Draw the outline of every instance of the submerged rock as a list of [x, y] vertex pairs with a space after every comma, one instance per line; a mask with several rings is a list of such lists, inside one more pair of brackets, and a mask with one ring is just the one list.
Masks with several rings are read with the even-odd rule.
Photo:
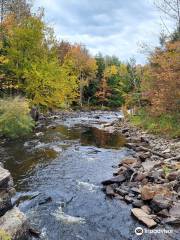
[[77, 217], [69, 215], [64, 213], [62, 207], [60, 206], [52, 215], [59, 221], [61, 221], [66, 224], [82, 224], [86, 223], [85, 218]]
[[42, 205], [47, 203], [52, 202], [52, 198], [50, 197], [48, 197], [43, 200], [39, 202], [39, 205]]

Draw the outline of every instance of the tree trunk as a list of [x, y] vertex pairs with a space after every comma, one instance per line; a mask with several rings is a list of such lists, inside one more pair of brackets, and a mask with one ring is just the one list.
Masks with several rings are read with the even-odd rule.
[[83, 79], [82, 74], [81, 72], [80, 79], [80, 107], [84, 106], [83, 105]]

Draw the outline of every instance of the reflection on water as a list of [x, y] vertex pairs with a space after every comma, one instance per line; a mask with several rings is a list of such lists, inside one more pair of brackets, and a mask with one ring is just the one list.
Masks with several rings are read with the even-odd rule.
[[92, 127], [94, 128], [89, 128], [81, 134], [80, 138], [82, 146], [83, 145], [92, 145], [101, 148], [115, 148], [117, 149], [125, 145], [125, 139], [120, 135], [116, 133], [110, 133], [106, 131], [96, 128]]
[[[95, 146], [99, 148], [113, 148], [117, 149], [122, 147], [125, 143], [125, 138], [121, 135], [117, 133], [110, 133], [104, 130], [94, 127], [76, 127], [68, 128], [67, 126], [61, 125], [49, 131], [49, 136], [53, 136], [55, 132], [62, 140], [75, 140], [79, 139], [80, 142], [83, 147], [83, 145], [85, 146], [89, 145], [91, 146]], [[50, 137], [48, 137], [48, 140], [50, 140]]]
[[[48, 128], [44, 133], [44, 134], [38, 137], [36, 135], [32, 137], [29, 141], [24, 142], [19, 140], [11, 142], [3, 146], [5, 150], [7, 156], [2, 158], [6, 159], [5, 163], [5, 167], [11, 171], [14, 181], [17, 182], [24, 178], [29, 176], [34, 171], [38, 168], [45, 166], [60, 155], [63, 150], [70, 146], [74, 143], [80, 144], [83, 146], [94, 146], [100, 148], [110, 149], [112, 148], [116, 149], [120, 148], [124, 145], [125, 141], [123, 137], [115, 133], [109, 133], [103, 130], [93, 127], [68, 127], [64, 125], [59, 125], [54, 128]], [[17, 189], [20, 187], [17, 185]]]

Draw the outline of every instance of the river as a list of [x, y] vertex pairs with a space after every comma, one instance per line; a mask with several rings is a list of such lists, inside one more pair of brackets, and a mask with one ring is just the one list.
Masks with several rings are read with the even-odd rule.
[[[121, 135], [105, 132], [102, 127], [102, 124], [110, 123], [115, 120], [121, 117], [120, 113], [114, 112], [98, 112], [94, 113], [81, 113], [77, 116], [70, 116], [66, 118], [56, 117], [48, 120], [45, 128], [42, 132], [38, 133], [38, 131], [27, 139], [23, 140], [18, 140], [1, 144], [1, 153], [5, 168], [9, 169], [13, 177], [17, 192], [14, 200], [20, 197], [19, 204], [20, 209], [25, 213], [32, 225], [41, 230], [41, 239], [48, 240], [115, 240], [138, 239], [134, 232], [135, 228], [141, 225], [137, 221], [133, 219], [130, 213], [130, 206], [122, 201], [107, 198], [102, 190], [101, 181], [111, 177], [114, 169], [123, 157], [131, 154], [131, 151], [124, 147], [125, 140]], [[142, 237], [141, 239], [156, 239], [154, 238]]]

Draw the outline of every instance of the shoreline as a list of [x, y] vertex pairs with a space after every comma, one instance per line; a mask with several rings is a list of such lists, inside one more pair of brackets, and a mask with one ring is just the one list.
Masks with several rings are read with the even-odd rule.
[[[155, 227], [159, 224], [163, 224], [180, 225], [180, 142], [176, 139], [168, 139], [148, 133], [132, 125], [131, 123], [122, 120], [111, 125], [111, 131], [120, 133], [124, 136], [127, 142], [126, 147], [133, 150], [134, 154], [121, 160], [111, 179], [102, 182], [106, 195], [112, 198], [115, 198], [124, 201], [128, 204], [132, 204], [131, 214], [137, 219], [148, 227], [151, 228]], [[110, 127], [104, 127], [108, 131]]]

